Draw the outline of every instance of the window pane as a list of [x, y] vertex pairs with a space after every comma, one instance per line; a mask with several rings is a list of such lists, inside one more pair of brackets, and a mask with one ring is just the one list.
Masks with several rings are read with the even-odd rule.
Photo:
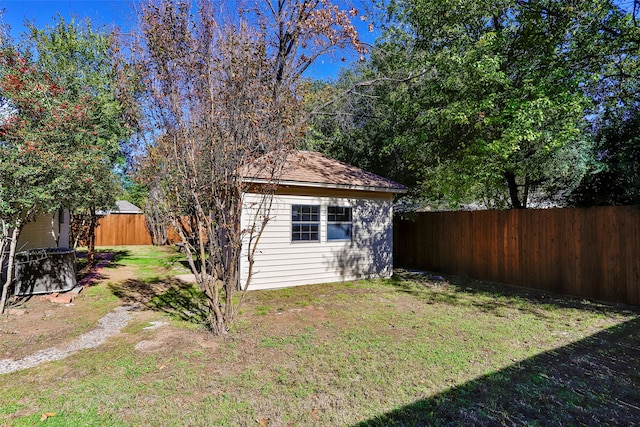
[[327, 209], [327, 240], [351, 240], [352, 236], [352, 207], [330, 206]]
[[352, 209], [349, 207], [328, 206], [328, 210], [328, 218], [327, 218], [329, 222], [351, 222], [352, 220], [351, 213], [352, 215]]
[[312, 208], [310, 212], [310, 221], [319, 221], [319, 206], [314, 206], [310, 207]]
[[327, 224], [327, 240], [351, 240], [352, 224], [350, 223], [344, 223], [342, 224]]
[[320, 207], [313, 205], [292, 205], [292, 221], [301, 222], [315, 222], [319, 221], [319, 217]]
[[302, 241], [320, 241], [320, 236], [319, 230], [320, 228], [320, 206], [308, 205], [291, 205], [291, 241], [297, 242]]

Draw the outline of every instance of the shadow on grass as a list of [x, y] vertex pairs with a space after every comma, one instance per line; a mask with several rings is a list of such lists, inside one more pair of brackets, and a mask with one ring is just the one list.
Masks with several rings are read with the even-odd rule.
[[[178, 263], [188, 271], [192, 271], [191, 267], [189, 263], [186, 259], [182, 259], [184, 260], [179, 260]], [[196, 270], [200, 271], [202, 267], [202, 263], [200, 259], [196, 259], [195, 258], [194, 263]]]
[[125, 250], [114, 251], [110, 250], [96, 250], [95, 257], [95, 263], [92, 268], [88, 271], [87, 258], [87, 250], [76, 250], [76, 263], [75, 267], [77, 273], [76, 277], [77, 281], [80, 286], [93, 286], [105, 277], [99, 272], [105, 268], [114, 268], [122, 265], [117, 262], [129, 255], [129, 251]]
[[428, 303], [438, 303], [474, 306], [483, 311], [498, 314], [501, 309], [509, 309], [516, 308], [521, 311], [530, 313], [539, 317], [547, 317], [544, 310], [540, 310], [541, 307], [549, 307], [577, 309], [591, 312], [606, 313], [616, 312], [626, 314], [633, 314], [639, 312], [638, 308], [621, 304], [601, 303], [540, 290], [528, 289], [491, 282], [427, 272], [413, 272], [400, 269], [395, 271], [390, 283], [401, 292], [417, 297]]
[[168, 314], [173, 317], [196, 324], [203, 324], [207, 316], [204, 294], [192, 284], [186, 283], [177, 279], [170, 278], [168, 279], [158, 279], [147, 282], [131, 279], [115, 284], [108, 284], [111, 292], [128, 304], [141, 305], [148, 309]]
[[[122, 259], [131, 256], [130, 251], [123, 249], [116, 250], [108, 249], [95, 249], [95, 255], [96, 261], [107, 260], [111, 262], [115, 265]], [[86, 260], [87, 254], [87, 249], [80, 249], [76, 251], [76, 257], [80, 260]]]
[[616, 425], [634, 426], [640, 423], [640, 316], [629, 321], [598, 333], [573, 344], [544, 353], [451, 389], [357, 424], [353, 427], [378, 426], [477, 425]]

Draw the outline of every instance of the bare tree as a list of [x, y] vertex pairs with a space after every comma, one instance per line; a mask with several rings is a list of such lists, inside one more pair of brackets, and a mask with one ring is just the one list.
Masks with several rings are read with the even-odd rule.
[[[152, 135], [144, 170], [151, 186], [158, 189], [159, 207], [181, 238], [189, 264], [208, 303], [208, 325], [215, 334], [226, 334], [251, 280], [251, 269], [258, 242], [268, 220], [272, 197], [287, 156], [294, 148], [306, 127], [300, 84], [302, 74], [315, 59], [333, 49], [350, 45], [360, 52], [364, 50], [350, 21], [358, 12], [341, 10], [326, 0], [281, 0], [240, 3], [234, 14], [209, 0], [192, 3], [165, 0], [141, 6], [141, 36], [132, 49], [137, 55], [137, 71], [142, 78], [145, 90], [142, 100], [149, 115], [148, 135]], [[249, 189], [263, 196], [249, 208], [256, 213], [242, 226], [243, 196]], [[239, 260], [246, 253], [249, 275], [244, 283], [240, 283]], [[264, 178], [264, 184], [250, 188], [243, 178], [247, 173]], [[241, 296], [234, 299], [237, 289]]]
[[169, 243], [169, 230], [170, 224], [165, 215], [162, 206], [163, 201], [157, 196], [158, 192], [152, 188], [147, 197], [147, 202], [144, 210], [146, 221], [147, 230], [151, 236], [153, 244], [160, 246], [165, 245]]

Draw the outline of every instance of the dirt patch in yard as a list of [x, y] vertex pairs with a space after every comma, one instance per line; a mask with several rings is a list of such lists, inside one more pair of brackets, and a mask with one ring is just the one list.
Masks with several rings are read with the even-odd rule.
[[150, 320], [145, 332], [134, 338], [136, 351], [144, 353], [165, 355], [166, 356], [175, 356], [183, 352], [191, 353], [195, 351], [212, 351], [218, 347], [218, 341], [208, 333], [204, 331], [186, 331], [181, 328], [177, 328], [165, 322]]
[[78, 282], [88, 285], [70, 304], [53, 303], [45, 296], [37, 296], [15, 301], [0, 318], [0, 359], [19, 359], [43, 349], [62, 346], [86, 332], [95, 328], [99, 319], [112, 309], [121, 304], [118, 300], [102, 292], [94, 292], [92, 287], [102, 283], [112, 282], [117, 283], [135, 276], [133, 271], [130, 267], [105, 268], [113, 257], [108, 253], [97, 254], [100, 264]]

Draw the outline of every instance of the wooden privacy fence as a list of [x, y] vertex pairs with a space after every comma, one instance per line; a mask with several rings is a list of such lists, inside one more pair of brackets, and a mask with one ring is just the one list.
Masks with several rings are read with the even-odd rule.
[[[146, 245], [153, 245], [153, 240], [152, 235], [147, 226], [146, 217], [144, 213], [136, 214], [117, 214], [111, 213], [100, 218], [98, 222], [98, 227], [96, 230], [96, 246]], [[181, 241], [180, 236], [173, 227], [169, 226], [167, 230], [167, 235], [166, 244], [173, 244]], [[185, 217], [183, 221], [188, 222], [188, 218]]]
[[594, 208], [418, 213], [414, 220], [395, 219], [394, 238], [394, 263], [400, 267], [421, 269], [453, 274], [594, 299], [640, 305], [640, 207], [592, 207]]
[[109, 214], [100, 218], [98, 222], [98, 227], [96, 230], [96, 246], [144, 245], [151, 245], [152, 241], [151, 236], [147, 228], [144, 214]]

